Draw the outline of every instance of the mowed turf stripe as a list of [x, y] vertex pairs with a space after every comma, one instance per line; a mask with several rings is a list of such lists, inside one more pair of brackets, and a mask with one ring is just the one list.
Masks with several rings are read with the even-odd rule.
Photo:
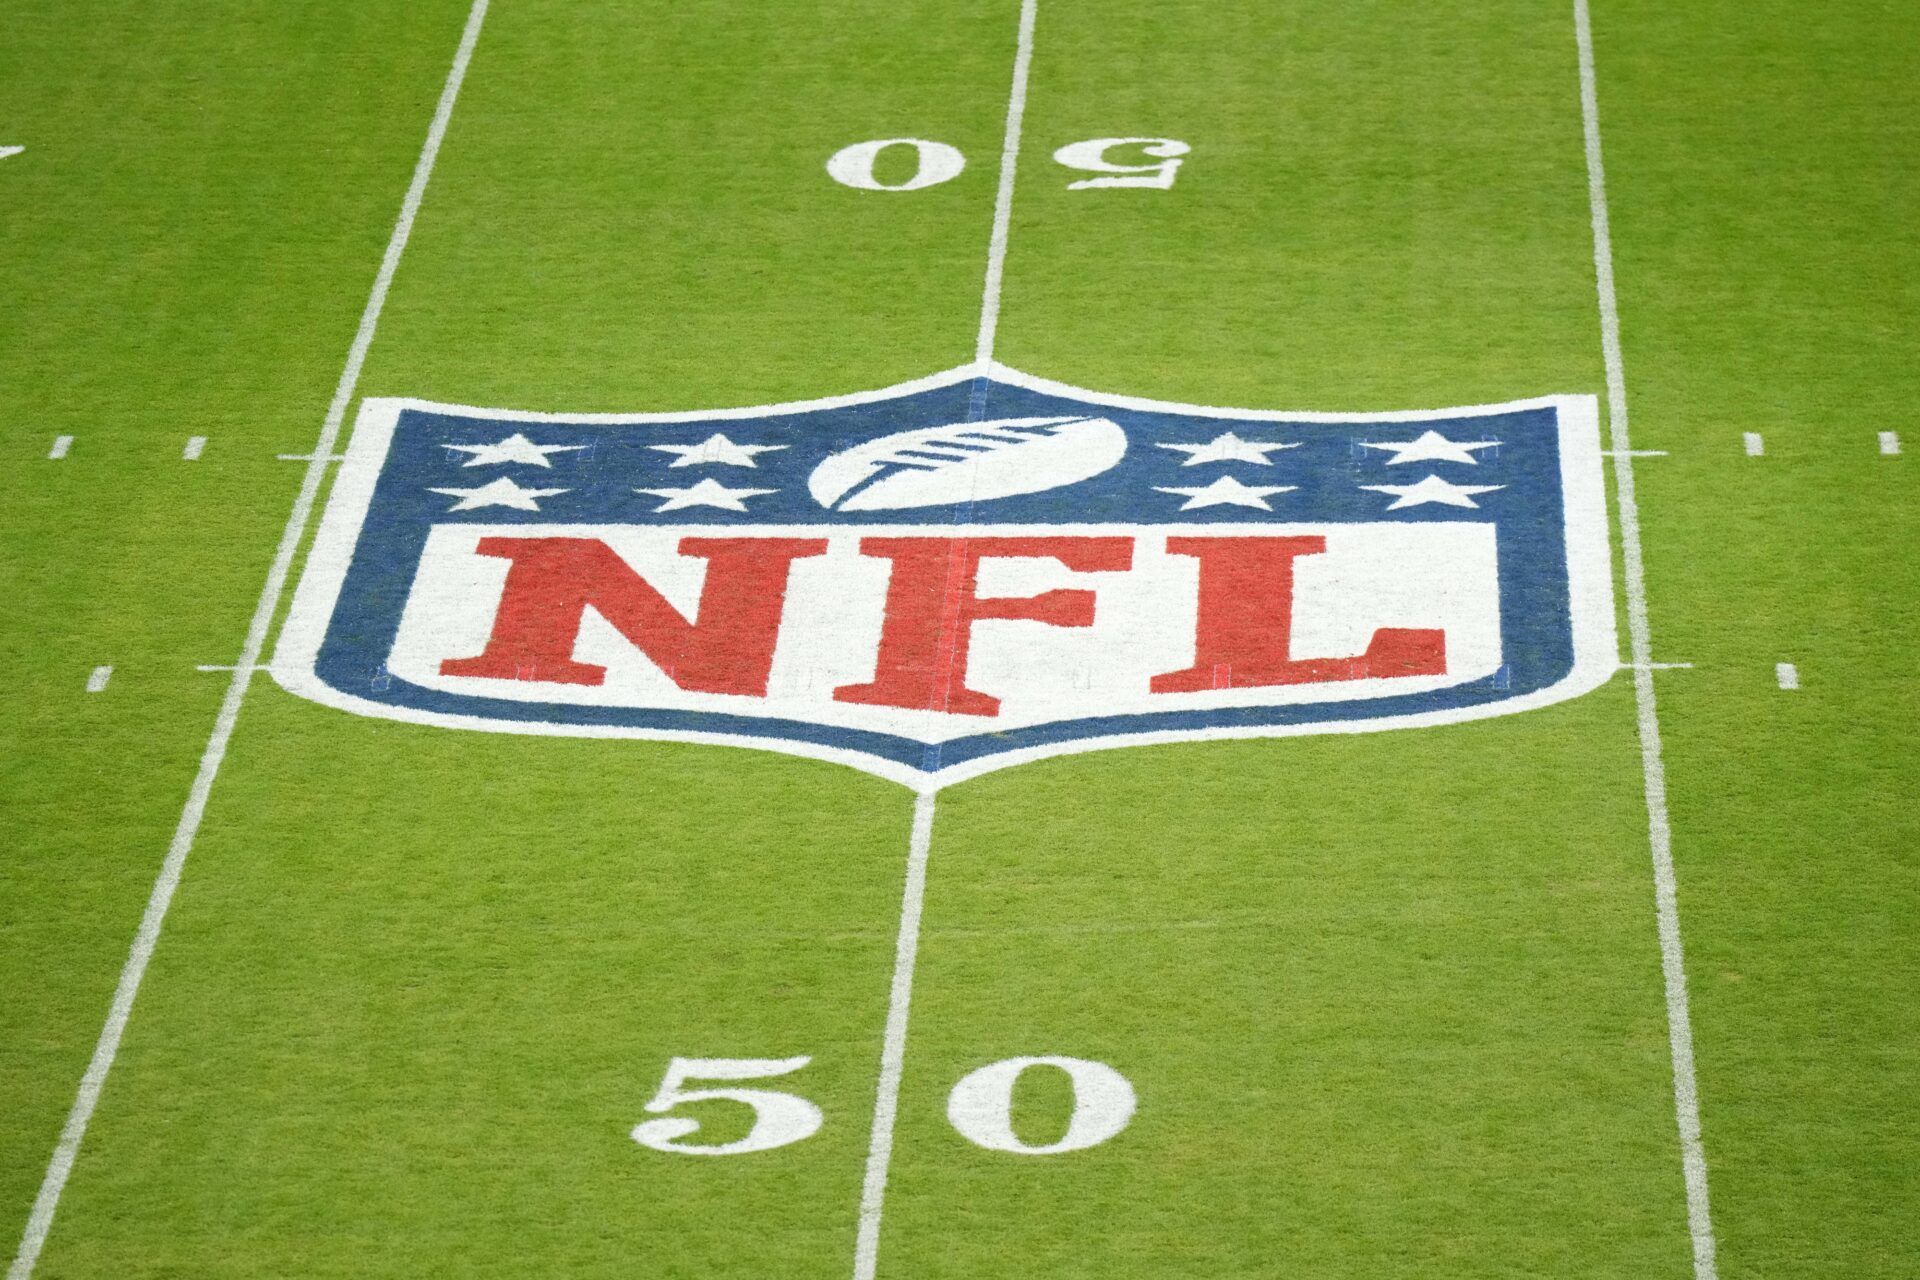
[[[218, 6], [31, 5], [12, 9], [0, 55], [0, 113], [34, 143], [0, 173], [0, 294], [0, 437], [9, 458], [0, 471], [1, 650], [10, 679], [8, 714], [0, 717], [0, 783], [6, 840], [0, 859], [0, 1220], [10, 1260], [85, 1069], [219, 703], [222, 683], [193, 671], [194, 661], [233, 655], [300, 474], [272, 457], [313, 435], [315, 414], [331, 388], [436, 93], [464, 4], [328, 15], [242, 1]], [[197, 465], [179, 461], [189, 430], [219, 437]], [[87, 671], [112, 666], [107, 692], [87, 697]], [[53, 438], [72, 442], [61, 461], [45, 460]]]
[[32, 1275], [121, 1042], [199, 828], [287, 580], [295, 552], [302, 539], [369, 346], [427, 186], [485, 16], [488, 0], [474, 0], [409, 186], [295, 502], [284, 529], [201, 761], [115, 991], [105, 1022], [34, 1203], [8, 1280], [25, 1280]]
[[[1562, 707], [1442, 730], [1127, 751], [1034, 764], [944, 792], [927, 897], [884, 1254], [918, 1275], [1686, 1275], [1686, 1200], [1675, 1154], [1659, 942], [1647, 911], [1647, 841], [1632, 688], [1620, 681]], [[1176, 22], [1162, 9], [1092, 16], [1051, 6], [1042, 16], [999, 338], [1001, 360], [1076, 385], [1210, 403], [1340, 410], [1424, 408], [1602, 387], [1574, 52], [1567, 17], [1513, 6], [1397, 15], [1324, 5]], [[1130, 1126], [1097, 1147], [1040, 1157], [984, 1149], [959, 1136], [941, 1112], [955, 1081], [995, 1060], [1047, 1054], [1099, 1061], [1126, 1075], [1138, 1097]], [[1193, 147], [1172, 189], [1072, 192], [1066, 170], [1032, 162], [1069, 141], [1097, 136], [1166, 136]], [[1014, 1097], [1014, 1129], [1038, 1144], [1062, 1132], [1070, 1099], [1039, 1076]]]
[[[146, 990], [39, 1276], [169, 1267], [205, 1274], [846, 1275], [879, 1059], [911, 804], [901, 789], [839, 768], [744, 752], [460, 734], [346, 717], [261, 687], [251, 695]], [[360, 389], [538, 408], [675, 408], [748, 403], [886, 383], [964, 360], [973, 342], [996, 174], [983, 162], [915, 205], [834, 184], [823, 160], [862, 137], [939, 136], [987, 158], [1000, 140], [1012, 13], [955, 17], [942, 6], [854, 5], [799, 37], [778, 14], [748, 23], [732, 8], [677, 7], [634, 25], [582, 4], [496, 8]], [[811, 1064], [780, 1082], [821, 1106], [826, 1126], [803, 1145], [734, 1161], [643, 1150], [627, 1137], [672, 1057], [799, 1057]], [[695, 1108], [713, 1142], [741, 1136], [742, 1107]]]
[[[1878, 431], [1906, 431], [1920, 383], [1909, 340], [1920, 257], [1909, 212], [1920, 195], [1920, 50], [1891, 24], [1912, 19], [1866, 2], [1825, 7], [1816, 20], [1793, 4], [1665, 6], [1610, 0], [1593, 11], [1627, 359], [1633, 370], [1636, 437], [1671, 456], [1639, 469], [1650, 592], [1665, 655], [1695, 663], [1660, 686], [1721, 1274], [1907, 1276], [1920, 1243], [1910, 1206], [1920, 1201], [1920, 927], [1920, 818], [1911, 783], [1920, 766], [1912, 656], [1920, 646], [1920, 571], [1908, 549], [1920, 535], [1915, 473], [1874, 448]], [[1793, 662], [1801, 688], [1783, 692], [1775, 665]], [[1748, 431], [1765, 440], [1758, 459], [1741, 448]]]
[[1588, 0], [1573, 0], [1573, 15], [1579, 59], [1581, 110], [1592, 219], [1597, 293], [1606, 376], [1609, 439], [1614, 461], [1631, 656], [1653, 872], [1676, 1115], [1686, 1189], [1689, 1228], [1697, 1280], [1714, 1280], [1717, 1272], [1686, 973], [1654, 671], [1618, 309]]
[[[855, 1280], [873, 1280], [878, 1273], [885, 1198], [892, 1155], [900, 1087], [905, 1067], [911, 1002], [920, 937], [937, 793], [930, 788], [916, 797], [871, 1132], [860, 1203], [852, 1272]], [[1037, 18], [1037, 0], [1021, 0], [1018, 23], [975, 348], [975, 360], [982, 363], [994, 360], [1013, 204]]]

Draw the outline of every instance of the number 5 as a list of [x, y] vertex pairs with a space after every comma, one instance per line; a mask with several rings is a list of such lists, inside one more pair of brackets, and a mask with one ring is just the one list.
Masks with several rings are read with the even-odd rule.
[[[1191, 151], [1189, 144], [1175, 139], [1146, 137], [1096, 138], [1068, 144], [1055, 151], [1053, 158], [1063, 166], [1088, 172], [1120, 176], [1095, 177], [1069, 183], [1068, 190], [1126, 187], [1172, 188], [1183, 157]], [[1106, 153], [1115, 147], [1138, 145], [1144, 154], [1160, 162], [1153, 164], [1121, 164], [1108, 159]]]
[[682, 1088], [688, 1081], [732, 1081], [770, 1078], [793, 1073], [811, 1062], [807, 1055], [783, 1059], [724, 1059], [672, 1058], [659, 1090], [643, 1108], [650, 1113], [668, 1112], [681, 1104], [711, 1100], [742, 1102], [754, 1110], [755, 1120], [747, 1135], [729, 1144], [701, 1144], [676, 1141], [699, 1132], [701, 1122], [686, 1115], [645, 1121], [635, 1126], [630, 1135], [637, 1143], [658, 1151], [700, 1155], [728, 1155], [770, 1150], [804, 1140], [819, 1130], [824, 1122], [821, 1110], [809, 1100], [779, 1091], [738, 1088]]

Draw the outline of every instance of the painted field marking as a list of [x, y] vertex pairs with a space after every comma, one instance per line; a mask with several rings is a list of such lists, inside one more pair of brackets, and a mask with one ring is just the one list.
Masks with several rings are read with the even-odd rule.
[[346, 460], [346, 455], [329, 453], [319, 454], [311, 453], [307, 454], [276, 454], [276, 460], [285, 461], [332, 463], [340, 462]]
[[1747, 456], [1755, 457], [1764, 456], [1764, 441], [1762, 435], [1756, 432], [1744, 432], [1743, 437], [1744, 450]]
[[239, 663], [231, 678], [197, 772], [114, 993], [110, 1009], [35, 1200], [7, 1280], [29, 1280], [46, 1241], [65, 1186], [110, 1071], [225, 754], [298, 547], [310, 518], [325, 471], [324, 455], [332, 454], [396, 270], [408, 241], [490, 1], [474, 0], [410, 183], [309, 463], [251, 620]]
[[1036, 13], [1036, 0], [1022, 0], [1015, 60], [1004, 134], [999, 177], [976, 346], [976, 361], [984, 363], [993, 359], [1003, 283], [1004, 264], [1010, 230], [1012, 202], [1023, 123]]
[[70, 435], [60, 435], [55, 438], [47, 455], [49, 460], [60, 460], [66, 458], [74, 442], [74, 437]]
[[91, 693], [101, 693], [107, 688], [113, 669], [111, 665], [99, 665], [92, 669], [86, 684], [86, 692]]
[[195, 461], [200, 459], [207, 443], [207, 436], [193, 436], [188, 439], [183, 449], [182, 456], [183, 460]]
[[1891, 431], [1883, 431], [1878, 434], [1879, 451], [1882, 455], [1891, 456], [1896, 456], [1900, 454], [1900, 442], [1897, 432]]
[[[875, 1280], [885, 1200], [909, 1024], [910, 1003], [918, 949], [937, 785], [931, 783], [915, 800], [896, 949], [868, 1153], [859, 1208], [853, 1274], [854, 1280]], [[993, 358], [1011, 219], [1013, 192], [1033, 47], [1038, 0], [1022, 0], [988, 255], [976, 347], [976, 361], [987, 362]]]
[[1690, 663], [1665, 663], [1655, 662], [1641, 663], [1621, 662], [1620, 667], [1624, 670], [1645, 670], [1649, 671], [1666, 670], [1692, 669], [1694, 664]]
[[1665, 457], [1669, 456], [1668, 451], [1654, 450], [1620, 450], [1616, 449], [1604, 451], [1603, 456], [1617, 461], [1638, 458], [1646, 458]]
[[[1716, 1247], [1711, 1221], [1707, 1168], [1700, 1126], [1698, 1093], [1660, 733], [1651, 655], [1652, 647], [1632, 459], [1627, 456], [1615, 469], [1638, 723], [1673, 1078], [1673, 1092], [1696, 1280], [1717, 1280]], [[1622, 453], [1630, 451], [1628, 411], [1607, 202], [1588, 0], [1573, 0], [1596, 284], [1606, 378], [1607, 419], [1613, 448]]]
[[11, 145], [9, 146], [0, 146], [0, 159], [4, 159], [21, 153], [26, 149], [24, 145]]
[[1776, 680], [1780, 689], [1791, 691], [1800, 689], [1799, 675], [1795, 664], [1787, 662], [1776, 663]]
[[878, 1248], [904, 1059], [911, 996], [918, 949], [936, 794], [929, 790], [916, 796], [900, 918], [872, 1130], [860, 1204], [854, 1271], [855, 1280], [873, 1280], [876, 1273]]

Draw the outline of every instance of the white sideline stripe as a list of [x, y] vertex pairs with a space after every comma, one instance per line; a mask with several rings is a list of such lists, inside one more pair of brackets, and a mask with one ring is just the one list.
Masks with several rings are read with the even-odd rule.
[[91, 693], [98, 693], [105, 690], [110, 679], [113, 669], [111, 665], [98, 665], [91, 671], [86, 686], [86, 692]]
[[900, 920], [867, 1165], [862, 1190], [853, 1276], [855, 1280], [874, 1280], [908, 1026], [909, 1010], [918, 948], [936, 794], [928, 790], [916, 796]]
[[990, 361], [993, 357], [1000, 308], [1005, 257], [1010, 230], [1012, 202], [1032, 52], [1037, 0], [1023, 0], [1020, 14], [1016, 54], [1006, 120], [993, 226], [983, 289], [983, 299], [976, 348], [976, 362]]
[[1798, 690], [1800, 686], [1799, 676], [1795, 664], [1786, 662], [1776, 663], [1776, 677], [1779, 688], [1783, 690]]
[[182, 460], [193, 461], [198, 460], [201, 456], [207, 443], [207, 436], [193, 436], [188, 439], [183, 449]]
[[49, 460], [59, 460], [66, 458], [75, 438], [71, 435], [60, 435], [55, 438], [47, 456]]
[[1891, 431], [1878, 432], [1879, 451], [1882, 455], [1893, 456], [1900, 454], [1900, 442], [1897, 432]]
[[1747, 432], [1742, 434], [1746, 456], [1758, 457], [1764, 455], [1764, 442], [1761, 433]]
[[[1696, 1280], [1717, 1280], [1716, 1247], [1711, 1222], [1707, 1170], [1701, 1135], [1697, 1084], [1662, 751], [1651, 656], [1652, 649], [1632, 461], [1627, 456], [1615, 467], [1638, 723], [1673, 1078], [1673, 1092]], [[1572, 0], [1579, 64], [1582, 116], [1611, 443], [1620, 454], [1630, 452], [1628, 410], [1610, 236], [1588, 0]]]
[[304, 535], [326, 467], [320, 456], [331, 454], [377, 326], [378, 319], [419, 208], [490, 0], [474, 0], [401, 210], [382, 261], [301, 486], [252, 617], [238, 666], [229, 682], [210, 737], [118, 983], [106, 1021], [45, 1174], [7, 1280], [29, 1280], [48, 1236], [59, 1201], [110, 1071], [219, 770], [279, 602], [297, 548]]
[[[885, 1199], [904, 1060], [937, 787], [931, 787], [916, 796], [878, 1085], [858, 1218], [853, 1280], [875, 1280]], [[1017, 39], [976, 349], [976, 363], [985, 364], [993, 359], [1016, 170], [1033, 45], [1038, 0], [1022, 0]]]

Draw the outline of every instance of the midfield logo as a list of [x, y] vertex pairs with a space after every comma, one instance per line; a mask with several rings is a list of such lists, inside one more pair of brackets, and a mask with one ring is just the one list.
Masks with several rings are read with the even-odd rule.
[[1601, 685], [1617, 664], [1596, 406], [1588, 396], [1433, 412], [1342, 416], [1219, 409], [1092, 393], [987, 364], [863, 395], [717, 412], [607, 416], [522, 414], [381, 398], [365, 402], [272, 668], [291, 691], [354, 712], [468, 729], [728, 743], [833, 759], [922, 788], [1055, 753], [1186, 739], [1361, 731], [1444, 723], [1540, 707]]

